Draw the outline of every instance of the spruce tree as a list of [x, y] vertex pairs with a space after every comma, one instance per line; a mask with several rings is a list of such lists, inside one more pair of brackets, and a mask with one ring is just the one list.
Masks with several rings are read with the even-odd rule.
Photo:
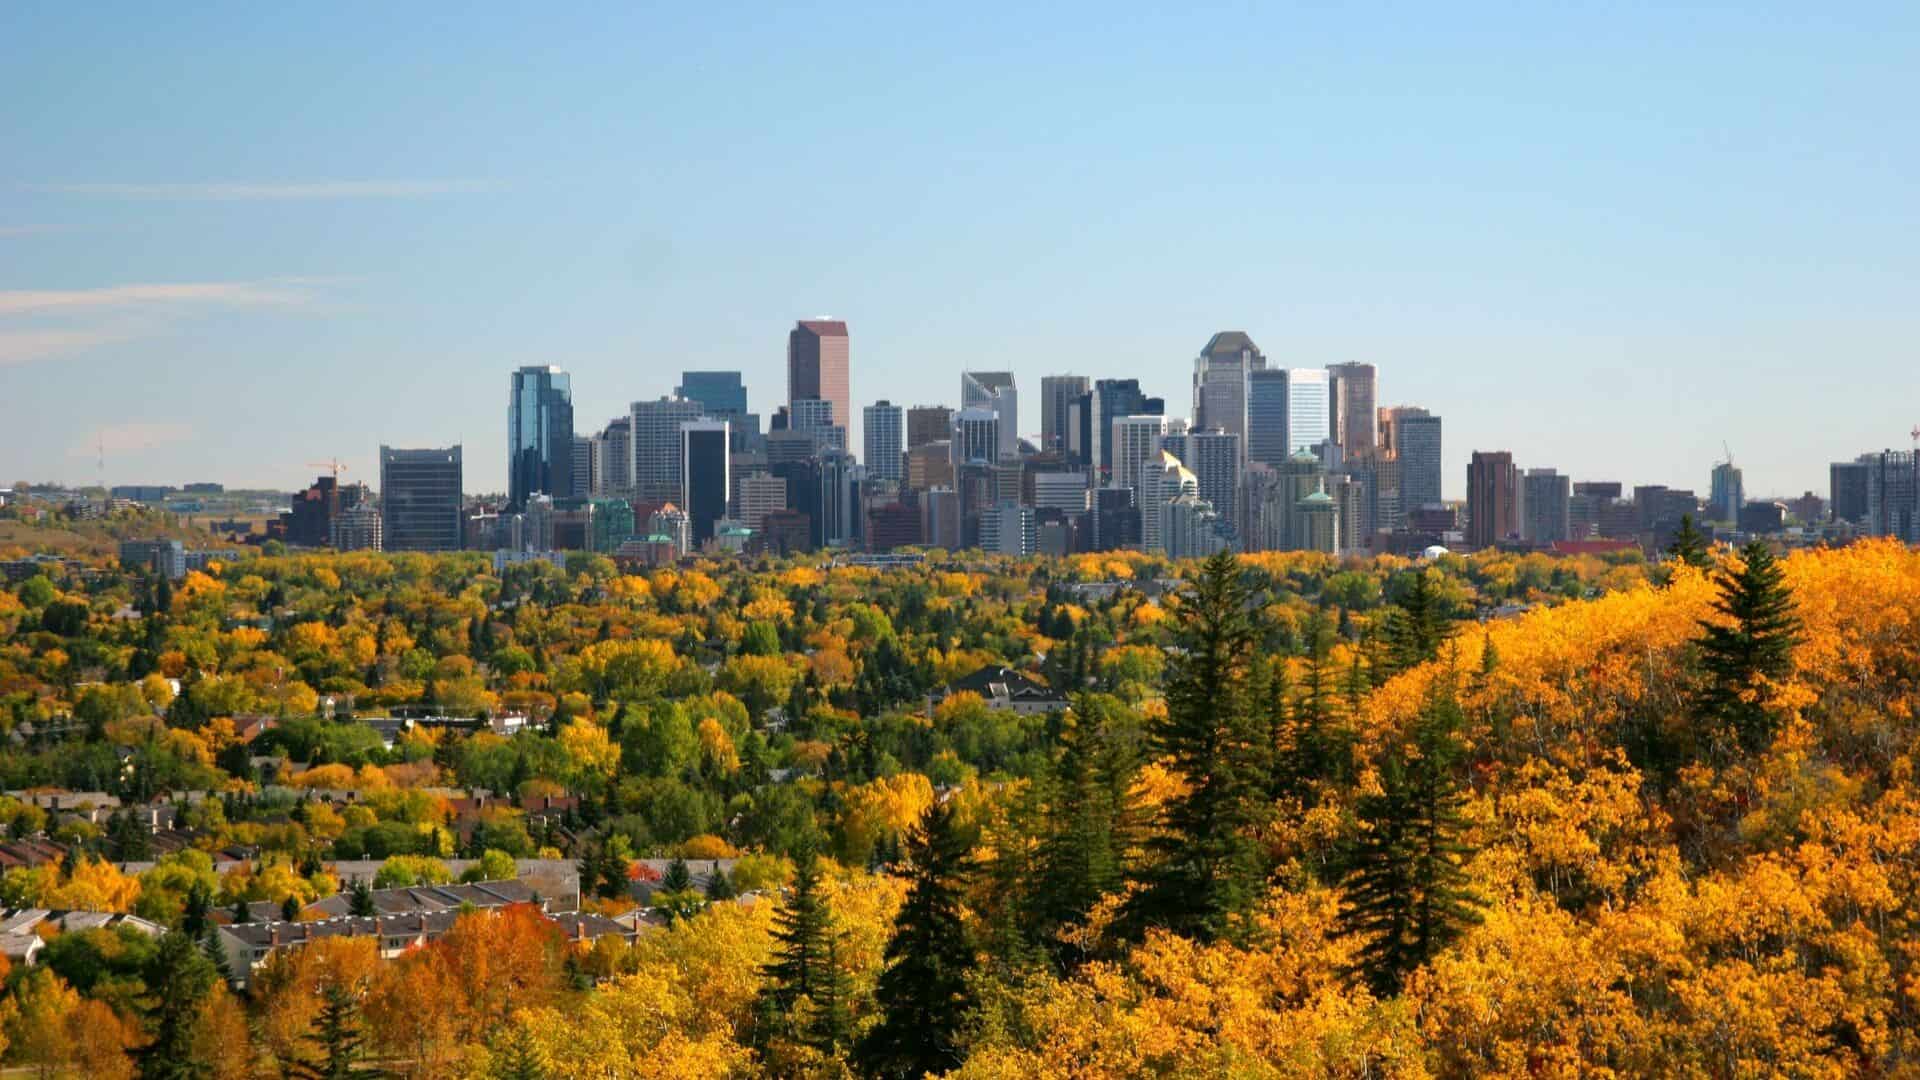
[[669, 864], [659, 884], [659, 889], [676, 893], [691, 890], [693, 886], [690, 870], [684, 860], [676, 857]]
[[302, 908], [297, 896], [289, 894], [282, 902], [280, 915], [283, 921], [292, 922], [298, 921]]
[[196, 881], [190, 887], [184, 899], [180, 927], [181, 931], [189, 936], [198, 939], [210, 924], [210, 910], [212, 895], [205, 885]]
[[322, 991], [322, 1002], [315, 1029], [307, 1037], [318, 1052], [313, 1060], [293, 1062], [289, 1073], [300, 1080], [368, 1080], [381, 1075], [378, 1071], [361, 1066], [365, 1040], [360, 1028], [360, 1002], [354, 990], [337, 982], [329, 982]]
[[1395, 674], [1435, 658], [1446, 636], [1447, 620], [1444, 601], [1435, 589], [1428, 569], [1417, 568], [1409, 574], [1409, 583], [1395, 609], [1391, 610], [1386, 622], [1386, 675]]
[[1187, 790], [1163, 806], [1158, 830], [1148, 842], [1150, 860], [1133, 876], [1139, 887], [1123, 909], [1118, 929], [1129, 940], [1138, 940], [1148, 927], [1159, 927], [1205, 941], [1228, 932], [1257, 899], [1266, 876], [1262, 851], [1253, 833], [1270, 809], [1263, 790], [1262, 735], [1253, 722], [1247, 683], [1256, 634], [1248, 612], [1252, 600], [1242, 571], [1231, 552], [1210, 556], [1179, 610], [1176, 638], [1180, 648], [1170, 665], [1166, 689], [1166, 716], [1149, 729], [1155, 752], [1186, 780]]
[[918, 1077], [955, 1068], [962, 1062], [958, 1044], [959, 1027], [971, 1004], [967, 978], [977, 962], [962, 920], [961, 894], [970, 869], [970, 850], [956, 828], [951, 807], [938, 804], [929, 809], [908, 842], [911, 884], [885, 951], [886, 966], [877, 980], [876, 997], [884, 1009], [882, 1020], [861, 1040], [856, 1057], [865, 1072], [881, 1077]]
[[225, 950], [220, 942], [218, 928], [209, 922], [197, 936], [202, 953], [213, 967], [220, 980], [230, 985], [235, 978]]
[[378, 914], [370, 884], [364, 879], [355, 879], [348, 885], [349, 915], [357, 917], [372, 917]]
[[1025, 914], [1035, 942], [1047, 945], [1062, 968], [1071, 968], [1084, 958], [1058, 939], [1058, 930], [1083, 920], [1102, 897], [1120, 891], [1125, 882], [1125, 853], [1133, 836], [1127, 797], [1138, 768], [1137, 726], [1127, 723], [1127, 713], [1114, 699], [1084, 694], [1075, 705], [1072, 722], [1061, 734], [1062, 752], [1047, 785], [1046, 814], [1039, 828], [1031, 878], [1008, 885], [1031, 894]]
[[251, 922], [252, 918], [248, 902], [242, 897], [237, 897], [234, 901], [230, 912], [232, 924], [242, 924]]
[[528, 1037], [524, 1029], [516, 1027], [499, 1039], [495, 1050], [492, 1075], [495, 1080], [544, 1080], [547, 1074], [538, 1049]]
[[1348, 860], [1343, 930], [1363, 939], [1353, 971], [1381, 997], [1397, 993], [1406, 977], [1479, 920], [1484, 901], [1472, 891], [1464, 866], [1474, 853], [1465, 841], [1464, 796], [1458, 776], [1465, 756], [1457, 733], [1463, 717], [1450, 690], [1436, 690], [1413, 728], [1411, 749], [1391, 747], [1381, 765], [1382, 792], [1361, 798], [1355, 810], [1362, 829]]
[[147, 990], [145, 1021], [152, 1040], [138, 1052], [138, 1075], [141, 1080], [202, 1080], [212, 1074], [209, 1065], [196, 1053], [195, 1030], [201, 1005], [214, 990], [218, 972], [194, 939], [177, 931], [163, 935], [142, 976]]
[[1707, 538], [1698, 530], [1691, 515], [1683, 515], [1679, 526], [1667, 550], [1667, 555], [1673, 560], [1701, 569], [1711, 568], [1713, 562]]
[[1778, 720], [1771, 706], [1771, 684], [1789, 675], [1800, 626], [1781, 566], [1762, 542], [1752, 541], [1742, 549], [1738, 564], [1724, 568], [1715, 576], [1719, 595], [1713, 605], [1724, 621], [1701, 621], [1703, 636], [1697, 641], [1704, 680], [1694, 693], [1694, 712], [1718, 745], [1730, 740], [1749, 753], [1764, 749], [1773, 737]]
[[794, 1028], [795, 1011], [801, 999], [814, 1000], [823, 987], [831, 931], [830, 914], [820, 893], [821, 871], [817, 857], [810, 851], [799, 853], [795, 879], [785, 903], [774, 916], [774, 958], [761, 970], [764, 982], [758, 998], [756, 1036], [763, 1047], [778, 1038], [797, 1039], [801, 1033]]
[[734, 899], [737, 895], [737, 891], [730, 877], [725, 869], [716, 862], [711, 866], [705, 885], [705, 895], [709, 901], [721, 901]]

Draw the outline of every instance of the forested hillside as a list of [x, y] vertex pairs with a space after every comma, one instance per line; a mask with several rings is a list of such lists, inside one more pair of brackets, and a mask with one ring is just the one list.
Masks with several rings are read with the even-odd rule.
[[[248, 560], [169, 584], [107, 571], [88, 580], [32, 578], [0, 594], [0, 697], [12, 737], [0, 760], [10, 834], [60, 845], [59, 860], [0, 874], [8, 906], [139, 912], [171, 932], [71, 931], [6, 976], [7, 1061], [88, 1075], [293, 1076], [337, 1065], [417, 1077], [920, 1076], [1904, 1075], [1913, 1071], [1920, 938], [1911, 922], [1920, 829], [1914, 770], [1920, 555], [1888, 543], [1788, 556], [1685, 547], [1661, 565], [1499, 556], [1346, 564], [1303, 554], [1173, 565], [1137, 557], [968, 562], [884, 571], [810, 563], [689, 567], [634, 577], [597, 558], [494, 574], [472, 557], [303, 556]], [[274, 953], [243, 993], [226, 990], [203, 940], [247, 900], [285, 905], [292, 918], [339, 887], [340, 859], [386, 859], [391, 881], [445, 877], [443, 859], [563, 858], [578, 866], [588, 911], [651, 910], [635, 940], [585, 944], [520, 909], [464, 915], [452, 934], [383, 962], [367, 938]], [[99, 826], [47, 811], [27, 791], [109, 791], [130, 806], [204, 790], [180, 821], [187, 848], [164, 854], [122, 818]], [[1021, 711], [949, 685], [1003, 667], [1066, 706]], [[531, 718], [517, 734], [383, 723], [400, 710]], [[682, 860], [648, 897], [630, 888], [645, 856]], [[463, 823], [457, 799], [477, 788], [510, 801]], [[684, 874], [701, 860], [738, 860], [698, 888]]]

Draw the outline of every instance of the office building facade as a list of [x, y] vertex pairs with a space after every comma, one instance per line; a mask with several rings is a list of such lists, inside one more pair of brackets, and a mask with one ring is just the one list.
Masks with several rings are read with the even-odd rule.
[[682, 475], [683, 481], [681, 504], [689, 519], [691, 541], [696, 549], [714, 537], [716, 522], [725, 517], [731, 488], [729, 475], [730, 457], [729, 424], [727, 420], [710, 418], [683, 422], [681, 426]]
[[1518, 478], [1511, 453], [1504, 451], [1474, 451], [1468, 468], [1468, 526], [1466, 538], [1470, 548], [1476, 550], [1489, 548], [1519, 532], [1518, 508], [1519, 490]]
[[1088, 377], [1077, 375], [1050, 375], [1041, 379], [1041, 451], [1065, 454], [1073, 453], [1075, 440], [1071, 434], [1074, 418], [1074, 408], [1080, 398], [1088, 392], [1090, 384]]
[[788, 403], [790, 410], [796, 402], [809, 399], [825, 400], [832, 403], [834, 423], [848, 424], [854, 415], [850, 385], [850, 351], [847, 324], [839, 320], [800, 320], [790, 333], [788, 347]]
[[863, 461], [871, 479], [899, 482], [904, 477], [904, 409], [882, 400], [865, 408], [863, 416]]
[[463, 471], [461, 446], [438, 449], [405, 449], [380, 446], [381, 531], [384, 551], [458, 551], [462, 545]]
[[1330, 410], [1330, 436], [1346, 456], [1370, 452], [1377, 444], [1377, 373], [1374, 365], [1362, 363], [1341, 363], [1327, 366]]
[[999, 418], [996, 458], [1004, 459], [1017, 458], [1019, 451], [1018, 422], [1018, 391], [1013, 374], [1008, 371], [979, 372], [972, 371], [961, 373], [961, 403], [963, 409], [989, 409]]
[[569, 375], [555, 366], [528, 366], [511, 375], [508, 442], [509, 509], [522, 511], [530, 494], [540, 493], [562, 498], [574, 496], [574, 428]]

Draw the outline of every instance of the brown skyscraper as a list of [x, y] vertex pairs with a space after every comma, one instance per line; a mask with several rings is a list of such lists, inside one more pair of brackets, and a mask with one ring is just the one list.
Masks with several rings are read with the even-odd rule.
[[1496, 542], [1519, 533], [1518, 492], [1518, 476], [1510, 451], [1474, 451], [1468, 469], [1468, 517], [1467, 539], [1469, 550], [1479, 550], [1495, 546]]
[[848, 430], [850, 442], [855, 421], [850, 390], [848, 329], [845, 322], [838, 320], [800, 320], [790, 333], [788, 355], [788, 405], [791, 410], [797, 400], [814, 399], [831, 401], [833, 410], [832, 423]]
[[1331, 407], [1331, 436], [1348, 456], [1358, 456], [1376, 446], [1376, 416], [1377, 378], [1375, 366], [1363, 363], [1343, 363], [1328, 366]]

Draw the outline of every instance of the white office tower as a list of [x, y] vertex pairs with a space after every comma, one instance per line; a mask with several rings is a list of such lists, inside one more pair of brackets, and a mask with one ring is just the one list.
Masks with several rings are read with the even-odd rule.
[[1320, 454], [1324, 444], [1332, 440], [1329, 375], [1324, 369], [1285, 368], [1285, 405], [1284, 428], [1286, 445], [1289, 455], [1301, 452]]
[[1128, 415], [1114, 418], [1112, 425], [1113, 452], [1111, 485], [1133, 488], [1138, 492], [1140, 478], [1148, 463], [1156, 458], [1160, 451], [1161, 441], [1171, 431], [1168, 418], [1158, 415]]
[[1008, 371], [991, 372], [963, 372], [962, 377], [962, 409], [988, 409], [999, 417], [998, 439], [995, 458], [1015, 458], [1019, 457], [1018, 442], [1018, 396], [1013, 374]]
[[981, 512], [979, 546], [983, 551], [1014, 556], [1026, 556], [1034, 553], [1037, 537], [1036, 519], [1033, 508], [1013, 502], [1002, 502]]
[[863, 409], [864, 463], [871, 479], [901, 482], [904, 474], [904, 408], [882, 400]]
[[1033, 475], [1033, 502], [1036, 508], [1058, 509], [1073, 512], [1088, 510], [1089, 501], [1088, 474], [1083, 470], [1057, 472], [1040, 472]]
[[998, 460], [1001, 437], [1000, 416], [990, 409], [964, 408], [953, 415], [950, 453], [955, 475], [966, 465], [990, 465]]
[[767, 513], [788, 509], [788, 482], [786, 478], [765, 472], [755, 472], [742, 477], [738, 482], [738, 515], [747, 528], [757, 533], [763, 532]]

